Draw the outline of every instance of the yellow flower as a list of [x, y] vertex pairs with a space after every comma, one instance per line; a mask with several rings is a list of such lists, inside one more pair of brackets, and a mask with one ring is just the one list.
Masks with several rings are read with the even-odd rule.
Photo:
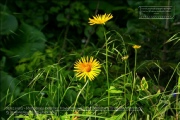
[[86, 77], [88, 77], [91, 82], [95, 77], [96, 77], [98, 76], [101, 71], [101, 69], [100, 71], [101, 66], [99, 62], [100, 61], [98, 61], [92, 57], [90, 57], [90, 59], [87, 57], [82, 57], [81, 59], [75, 62], [74, 67], [75, 70], [74, 71], [76, 72], [75, 76], [80, 78], [81, 80], [83, 77], [86, 82]]
[[134, 45], [132, 46], [134, 49], [138, 49], [142, 47], [139, 45]]
[[126, 60], [130, 57], [127, 55], [121, 58], [122, 60]]
[[105, 24], [105, 22], [106, 22], [112, 18], [113, 18], [112, 14], [106, 14], [106, 13], [103, 15], [99, 15], [99, 14], [95, 16], [93, 16], [93, 19], [89, 18], [89, 22], [87, 22], [91, 25], [98, 24]]

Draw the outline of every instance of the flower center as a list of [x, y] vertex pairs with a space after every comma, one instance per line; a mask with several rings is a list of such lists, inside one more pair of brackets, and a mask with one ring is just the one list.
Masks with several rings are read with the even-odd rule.
[[91, 65], [87, 63], [88, 64], [85, 64], [81, 67], [83, 67], [83, 71], [86, 72], [90, 72], [91, 70]]
[[92, 66], [88, 65], [84, 68], [86, 72], [90, 72], [91, 71], [91, 67]]

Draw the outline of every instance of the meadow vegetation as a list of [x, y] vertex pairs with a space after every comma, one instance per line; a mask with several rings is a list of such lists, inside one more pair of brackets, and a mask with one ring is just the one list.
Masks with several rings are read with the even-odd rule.
[[[83, 0], [78, 0], [74, 1], [70, 0], [54, 1], [42, 0], [32, 1], [28, 0], [24, 1], [5, 0], [1, 0], [0, 5], [0, 90], [0, 119], [19, 120], [23, 119], [26, 120], [176, 120], [180, 119], [180, 28], [180, 9], [178, 0], [162, 0], [164, 1], [148, 0], [140, 1], [134, 0], [110, 1], [100, 0], [88, 2]], [[171, 12], [164, 11], [164, 16], [173, 15], [173, 19], [140, 19], [140, 6], [171, 6]]]

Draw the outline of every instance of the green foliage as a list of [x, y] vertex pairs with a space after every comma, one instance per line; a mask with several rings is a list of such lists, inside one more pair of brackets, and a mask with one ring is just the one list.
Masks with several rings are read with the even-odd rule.
[[[6, 54], [9, 56], [16, 56], [18, 58], [29, 57], [36, 51], [42, 51], [44, 49], [45, 45], [45, 41], [46, 41], [45, 37], [43, 33], [37, 30], [31, 26], [28, 25], [24, 23], [21, 23], [23, 24], [19, 27], [19, 31], [17, 31], [18, 36], [13, 39], [12, 38], [11, 45], [8, 46], [9, 50], [5, 50], [9, 52]], [[8, 53], [12, 53], [10, 54], [8, 54]]]
[[0, 24], [1, 22], [0, 33], [2, 35], [7, 35], [11, 33], [14, 33], [15, 31], [18, 27], [18, 23], [16, 17], [10, 14], [3, 12], [1, 12], [0, 15]]
[[126, 112], [123, 112], [119, 115], [115, 115], [110, 118], [106, 118], [105, 120], [116, 120], [124, 118], [122, 117], [125, 116]]
[[64, 100], [65, 100], [67, 105], [72, 105], [75, 101], [77, 95], [76, 91], [75, 91], [72, 89], [68, 89], [66, 92]]
[[[173, 97], [172, 94], [179, 95], [180, 89], [179, 65], [180, 58], [179, 15], [180, 17], [179, 0], [170, 0], [170, 6], [175, 7], [174, 19], [139, 19], [138, 6], [167, 6], [168, 1], [160, 1], [150, 0], [138, 1], [134, 0], [120, 1], [93, 1], [89, 2], [85, 1], [73, 1], [69, 0], [63, 1], [50, 1], [46, 0], [40, 1], [11, 1], [7, 0], [6, 2], [1, 1], [0, 8], [0, 70], [1, 78], [0, 80], [1, 88], [0, 92], [1, 112], [5, 112], [8, 107], [26, 107], [30, 106], [34, 107], [54, 107], [58, 109], [57, 111], [53, 110], [46, 114], [42, 114], [37, 111], [28, 110], [26, 115], [21, 114], [9, 117], [0, 117], [3, 119], [23, 119], [27, 120], [34, 119], [40, 120], [45, 119], [60, 119], [64, 120], [79, 119], [103, 119], [107, 120], [132, 119], [176, 119], [179, 108], [179, 97]], [[85, 85], [84, 81], [80, 81], [74, 76], [73, 67], [74, 62], [82, 56], [93, 56], [99, 60], [102, 66], [101, 73], [95, 80]], [[90, 26], [87, 19], [96, 14], [102, 14], [106, 13], [113, 13], [113, 19], [107, 22], [104, 26], [98, 25]], [[135, 44], [142, 47], [136, 51], [131, 47]], [[95, 110], [91, 107], [97, 107]], [[64, 110], [60, 109], [64, 106]], [[12, 110], [9, 112], [16, 112]]]
[[25, 120], [42, 120], [51, 118], [55, 120], [55, 119], [59, 119], [58, 118], [57, 116], [53, 116], [52, 114], [51, 117], [49, 117], [50, 115], [44, 114], [37, 114], [35, 117], [34, 114], [32, 111], [29, 111], [27, 116], [21, 115], [16, 116], [15, 118], [23, 118]]
[[141, 90], [147, 90], [148, 88], [148, 84], [145, 78], [143, 77], [141, 81]]
[[6, 104], [10, 104], [14, 98], [15, 99], [20, 93], [20, 89], [22, 88], [18, 87], [18, 85], [19, 83], [17, 79], [13, 78], [12, 76], [7, 73], [3, 71], [0, 71], [0, 86], [1, 84], [0, 90], [1, 88], [0, 92], [1, 100], [0, 98], [1, 105], [0, 110], [3, 110], [6, 106]]
[[21, 74], [27, 71], [31, 71], [38, 66], [41, 66], [39, 65], [40, 63], [45, 61], [45, 55], [44, 55], [40, 52], [39, 51], [35, 52], [32, 56], [26, 58], [26, 57], [23, 58], [19, 60], [18, 64], [15, 68], [15, 69], [17, 73], [17, 74]]
[[123, 93], [123, 91], [119, 90], [117, 90], [114, 86], [110, 86], [109, 90], [107, 91], [113, 94], [114, 92], [114, 94], [119, 93]]

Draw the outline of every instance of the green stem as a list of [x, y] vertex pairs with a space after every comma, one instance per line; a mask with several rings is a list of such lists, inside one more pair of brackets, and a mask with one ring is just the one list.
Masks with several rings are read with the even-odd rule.
[[134, 84], [135, 82], [135, 77], [136, 79], [135, 73], [136, 75], [136, 70], [137, 58], [137, 49], [135, 49], [135, 60], [134, 73]]
[[103, 25], [104, 31], [105, 40], [106, 50], [106, 77], [107, 81], [108, 93], [108, 109], [110, 105], [110, 97], [109, 86], [110, 88], [109, 81], [108, 68], [108, 41], [106, 35], [104, 26]]
[[75, 101], [74, 105], [73, 112], [75, 112], [75, 108], [77, 103], [77, 101], [80, 95], [88, 83], [89, 81], [88, 79], [85, 84], [78, 94]]
[[[125, 109], [126, 107], [126, 85], [125, 87], [126, 83], [126, 78], [127, 80], [126, 75], [127, 69], [126, 71], [127, 64], [127, 60], [125, 60], [125, 70], [124, 83], [124, 93], [125, 105]], [[127, 115], [126, 113], [126, 118], [128, 118]]]
[[130, 104], [131, 107], [132, 103], [132, 98], [134, 90], [134, 89], [136, 82], [136, 74], [135, 76], [136, 72], [136, 68], [137, 58], [137, 49], [135, 49], [135, 61], [133, 75], [133, 84], [131, 97]]
[[88, 98], [89, 94], [88, 96], [89, 92], [89, 83], [87, 83], [86, 93], [86, 97], [85, 106], [87, 106]]

